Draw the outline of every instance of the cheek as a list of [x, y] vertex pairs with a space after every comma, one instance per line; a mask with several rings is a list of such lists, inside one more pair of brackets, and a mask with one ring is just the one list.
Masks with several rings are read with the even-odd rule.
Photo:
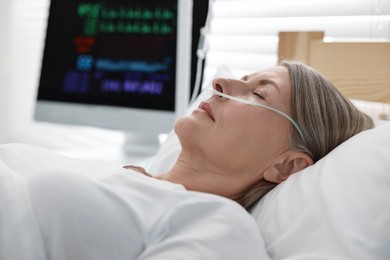
[[[259, 155], [262, 154], [267, 154], [272, 155], [285, 148], [288, 141], [288, 133], [289, 123], [282, 117], [270, 111], [258, 110], [241, 111], [237, 109], [232, 111], [229, 116], [225, 116], [216, 129], [224, 139], [224, 141], [221, 145], [221, 150], [231, 147], [229, 149], [242, 154], [242, 156], [249, 156], [255, 153]], [[263, 155], [259, 157], [264, 157]]]
[[214, 136], [216, 140], [212, 140], [215, 151], [213, 152], [224, 154], [229, 151], [228, 157], [242, 157], [246, 154], [253, 151], [253, 148], [259, 148], [263, 141], [263, 139], [266, 139], [268, 134], [270, 134], [269, 130], [266, 126], [266, 118], [259, 117], [259, 113], [256, 113], [237, 108], [229, 111], [225, 110], [220, 119], [212, 130], [212, 136]]
[[272, 119], [269, 113], [264, 113], [264, 111], [253, 109], [232, 109], [229, 113], [224, 115], [218, 126], [219, 131], [225, 131], [230, 134], [232, 139], [242, 139], [247, 140], [256, 137], [260, 137], [271, 133], [269, 124]]

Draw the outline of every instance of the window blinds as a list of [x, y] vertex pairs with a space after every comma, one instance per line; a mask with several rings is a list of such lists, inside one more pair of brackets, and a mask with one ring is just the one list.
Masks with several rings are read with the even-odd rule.
[[207, 36], [208, 50], [204, 72], [204, 82], [207, 84], [219, 65], [224, 64], [230, 67], [235, 75], [240, 75], [274, 66], [277, 62], [278, 31], [325, 31], [325, 41], [373, 41], [390, 40], [390, 0], [302, 0], [298, 1], [284, 0], [216, 0], [212, 3], [211, 16]]

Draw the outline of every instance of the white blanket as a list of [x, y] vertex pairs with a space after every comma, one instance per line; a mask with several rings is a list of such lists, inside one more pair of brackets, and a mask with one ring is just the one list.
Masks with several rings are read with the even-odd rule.
[[0, 259], [38, 260], [47, 259], [63, 260], [137, 259], [268, 259], [264, 247], [264, 243], [259, 233], [255, 222], [249, 214], [237, 204], [224, 198], [208, 194], [186, 191], [182, 186], [154, 179], [135, 172], [123, 169], [114, 163], [83, 161], [60, 156], [40, 148], [19, 144], [0, 145]]

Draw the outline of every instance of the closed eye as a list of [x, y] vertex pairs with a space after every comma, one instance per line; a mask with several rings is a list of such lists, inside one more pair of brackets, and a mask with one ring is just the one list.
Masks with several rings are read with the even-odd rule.
[[258, 92], [254, 92], [253, 94], [262, 99], [265, 99], [264, 95], [262, 93]]

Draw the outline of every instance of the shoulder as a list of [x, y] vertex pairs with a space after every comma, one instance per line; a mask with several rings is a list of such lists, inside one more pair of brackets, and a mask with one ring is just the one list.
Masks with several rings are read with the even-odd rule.
[[[204, 193], [187, 191], [183, 198], [168, 210], [161, 218], [157, 229], [158, 233], [153, 236], [159, 248], [163, 248], [167, 245], [170, 245], [172, 241], [181, 241], [181, 247], [175, 249], [176, 253], [182, 246], [183, 253], [198, 257], [191, 259], [268, 259], [262, 238], [254, 220], [244, 208], [235, 202], [225, 198], [214, 195]], [[172, 259], [178, 259], [174, 257]]]
[[255, 221], [251, 215], [239, 204], [229, 199], [216, 195], [206, 193], [189, 191], [185, 191], [185, 195], [182, 192], [182, 196], [173, 207], [168, 209], [164, 217], [171, 223], [180, 223], [183, 225], [192, 225], [193, 223], [200, 224], [204, 227], [210, 226], [211, 230], [217, 227], [225, 228], [229, 227], [230, 231], [235, 232], [238, 234], [250, 233], [254, 236], [257, 236], [258, 229]]

